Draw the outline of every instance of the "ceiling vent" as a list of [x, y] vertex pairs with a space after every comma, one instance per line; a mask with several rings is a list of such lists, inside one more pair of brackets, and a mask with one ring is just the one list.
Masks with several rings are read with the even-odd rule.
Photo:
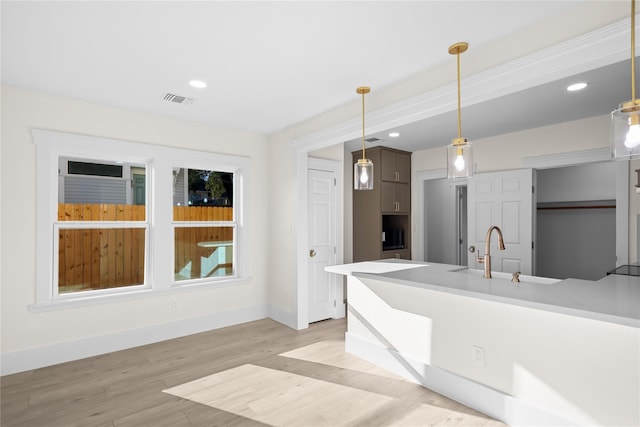
[[163, 98], [163, 100], [180, 104], [193, 104], [195, 100], [194, 99], [183, 96], [170, 93], [166, 93]]
[[375, 143], [383, 140], [380, 139], [375, 137], [371, 137], [364, 140], [369, 143]]

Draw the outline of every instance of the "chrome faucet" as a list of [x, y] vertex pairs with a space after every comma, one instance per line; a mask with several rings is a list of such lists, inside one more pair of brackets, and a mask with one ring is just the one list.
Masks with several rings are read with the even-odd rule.
[[492, 278], [491, 271], [491, 260], [490, 249], [491, 235], [493, 230], [496, 230], [498, 233], [498, 250], [505, 250], [505, 246], [501, 229], [497, 226], [494, 225], [489, 228], [487, 232], [486, 238], [485, 249], [485, 255], [481, 257], [478, 252], [477, 261], [479, 263], [484, 263], [484, 278]]

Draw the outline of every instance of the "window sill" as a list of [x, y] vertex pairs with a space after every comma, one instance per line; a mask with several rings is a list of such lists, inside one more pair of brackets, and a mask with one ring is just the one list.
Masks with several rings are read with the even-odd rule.
[[105, 304], [127, 301], [158, 296], [168, 295], [187, 292], [210, 290], [216, 288], [244, 284], [250, 281], [252, 277], [236, 277], [236, 278], [205, 283], [191, 284], [175, 284], [169, 288], [165, 289], [142, 289], [110, 294], [95, 295], [84, 295], [70, 296], [53, 300], [46, 302], [28, 305], [29, 312], [34, 313], [45, 312]]

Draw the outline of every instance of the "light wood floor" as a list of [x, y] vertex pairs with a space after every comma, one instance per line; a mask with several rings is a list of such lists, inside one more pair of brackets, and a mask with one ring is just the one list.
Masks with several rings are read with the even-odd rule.
[[331, 320], [312, 324], [307, 330], [295, 331], [271, 320], [266, 319], [118, 352], [3, 377], [1, 381], [1, 426], [111, 426], [311, 426], [351, 425], [356, 426], [478, 426], [495, 427], [504, 425], [432, 391], [402, 380], [343, 351], [345, 320]]

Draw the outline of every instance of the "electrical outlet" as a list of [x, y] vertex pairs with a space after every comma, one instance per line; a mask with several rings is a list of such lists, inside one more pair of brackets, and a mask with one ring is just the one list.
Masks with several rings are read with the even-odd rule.
[[172, 299], [171, 302], [171, 310], [173, 311], [177, 311], [179, 308], [179, 304], [178, 300], [174, 299]]
[[479, 366], [484, 366], [484, 349], [478, 346], [474, 345], [472, 347], [472, 357], [473, 363]]

